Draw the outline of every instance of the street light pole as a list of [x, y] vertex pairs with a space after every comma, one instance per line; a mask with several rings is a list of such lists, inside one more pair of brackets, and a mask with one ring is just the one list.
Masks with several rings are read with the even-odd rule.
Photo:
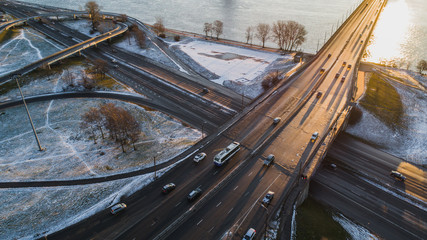
[[39, 151], [42, 151], [46, 149], [42, 148], [38, 137], [36, 131], [31, 117], [23, 94], [19, 84], [19, 79], [20, 75], [14, 75], [13, 78], [14, 78], [16, 82], [22, 98], [27, 114], [28, 117], [34, 134], [35, 138], [39, 148]]
[[265, 227], [264, 240], [268, 239], [267, 238], [268, 223], [268, 219], [269, 213], [267, 208], [261, 203], [260, 205], [266, 210], [266, 216], [265, 223]]
[[156, 173], [156, 156], [154, 156], [154, 179], [156, 179], [157, 178]]

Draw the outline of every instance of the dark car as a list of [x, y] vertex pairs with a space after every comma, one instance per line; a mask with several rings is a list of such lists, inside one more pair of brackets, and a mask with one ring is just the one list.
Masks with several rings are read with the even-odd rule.
[[111, 214], [115, 215], [116, 214], [119, 212], [120, 212], [126, 209], [127, 207], [128, 206], [124, 203], [121, 203], [117, 204], [112, 207], [111, 208], [110, 210]]
[[335, 78], [339, 78], [340, 74], [341, 73], [336, 73]]
[[199, 187], [190, 192], [188, 196], [187, 197], [188, 201], [191, 201], [189, 202], [193, 201], [201, 195], [202, 191]]
[[322, 92], [318, 91], [320, 92], [317, 92], [316, 98], [320, 98], [322, 96]]
[[392, 171], [390, 172], [390, 176], [391, 176], [398, 180], [403, 182], [404, 181], [406, 180], [406, 177], [401, 173], [397, 171]]
[[176, 185], [173, 183], [169, 183], [165, 185], [162, 187], [162, 193], [166, 194], [170, 192], [176, 188]]
[[268, 167], [269, 166], [274, 163], [275, 157], [273, 154], [269, 154], [271, 155], [268, 155], [266, 159], [264, 161], [264, 165]]
[[268, 191], [265, 197], [263, 198], [262, 203], [262, 204], [266, 206], [270, 204], [273, 198], [275, 193], [271, 191]]

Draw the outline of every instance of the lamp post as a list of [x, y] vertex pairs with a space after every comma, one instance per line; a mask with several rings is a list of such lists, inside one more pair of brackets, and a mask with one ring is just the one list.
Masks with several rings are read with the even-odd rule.
[[154, 163], [154, 180], [158, 179], [157, 178], [157, 174], [156, 171], [157, 173], [156, 164], [156, 159], [157, 155], [158, 155], [162, 152], [157, 152], [155, 156], [153, 157]]
[[265, 225], [265, 229], [264, 240], [268, 239], [267, 238], [268, 223], [268, 219], [269, 213], [267, 208], [261, 203], [260, 205], [266, 210], [266, 214]]
[[27, 114], [28, 117], [34, 134], [35, 138], [39, 148], [39, 151], [42, 151], [46, 149], [44, 148], [42, 148], [38, 137], [36, 131], [31, 117], [27, 106], [26, 103], [24, 96], [20, 87], [19, 82], [20, 75], [15, 75], [11, 78], [15, 79], [16, 82], [22, 98]]
[[202, 140], [204, 136], [204, 125], [208, 122], [204, 121], [203, 120], [202, 127]]

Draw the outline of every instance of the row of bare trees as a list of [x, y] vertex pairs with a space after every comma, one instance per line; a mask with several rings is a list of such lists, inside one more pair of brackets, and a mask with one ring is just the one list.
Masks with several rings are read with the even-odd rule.
[[139, 27], [135, 24], [133, 24], [129, 27], [129, 31], [127, 31], [127, 37], [129, 41], [129, 45], [131, 45], [131, 41], [130, 40], [132, 36], [135, 38], [136, 42], [140, 48], [145, 48], [146, 46], [146, 37], [145, 32], [138, 28]]
[[105, 139], [104, 130], [107, 130], [111, 139], [120, 144], [123, 152], [125, 152], [125, 145], [132, 144], [135, 151], [136, 147], [135, 143], [138, 141], [141, 134], [141, 130], [138, 122], [130, 113], [130, 112], [112, 103], [107, 103], [105, 104], [101, 104], [98, 108], [94, 107], [90, 108], [87, 112], [82, 115], [81, 129], [87, 130], [91, 133], [96, 145], [97, 134], [101, 134], [102, 139]]
[[250, 26], [247, 28], [245, 33], [246, 43], [251, 43], [254, 37], [261, 41], [263, 47], [265, 47], [265, 43], [270, 39], [278, 45], [279, 49], [287, 51], [295, 50], [305, 41], [305, 37], [307, 33], [304, 26], [294, 21], [287, 21], [279, 20], [271, 25], [263, 23], [258, 24], [256, 27]]
[[223, 22], [219, 20], [216, 20], [212, 23], [204, 23], [204, 26], [203, 31], [208, 38], [209, 34], [212, 39], [213, 35], [214, 33], [216, 37], [218, 40], [219, 38], [219, 37], [223, 32]]

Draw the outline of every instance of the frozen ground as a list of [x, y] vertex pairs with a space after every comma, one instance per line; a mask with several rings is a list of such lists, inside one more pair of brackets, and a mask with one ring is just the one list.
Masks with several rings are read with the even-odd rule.
[[[208, 78], [216, 83], [221, 84], [232, 89], [238, 93], [253, 98], [259, 95], [262, 91], [261, 82], [264, 76], [269, 72], [279, 70], [282, 74], [290, 70], [297, 65], [291, 61], [293, 59], [289, 54], [284, 56], [276, 53], [267, 52], [211, 42], [193, 38], [189, 38], [179, 42], [171, 42], [171, 48], [178, 48], [180, 50], [202, 67], [212, 73]], [[197, 71], [202, 72], [203, 68]]]
[[[154, 156], [160, 162], [171, 158], [196, 142], [200, 136], [199, 132], [184, 126], [179, 122], [161, 113], [154, 111], [147, 111], [143, 108], [136, 105], [111, 100], [79, 99], [68, 99], [29, 104], [29, 108], [42, 145], [48, 150], [42, 152], [38, 151], [33, 134], [26, 118], [25, 111], [22, 106], [6, 109], [0, 119], [0, 173], [0, 181], [17, 181], [39, 179], [69, 179], [108, 175], [152, 166]], [[98, 138], [98, 145], [89, 139], [89, 135], [79, 128], [81, 115], [91, 107], [96, 107], [103, 102], [112, 102], [129, 110], [141, 124], [142, 134], [137, 144], [137, 152], [130, 147], [126, 148], [127, 152], [123, 153], [119, 145], [108, 138], [102, 140]]]
[[[37, 239], [66, 227], [84, 219], [100, 211], [102, 211], [121, 201], [121, 198], [128, 196], [150, 183], [153, 178], [153, 173], [148, 174], [136, 177], [104, 183], [78, 186], [39, 188], [9, 189], [0, 189], [0, 200], [2, 204], [0, 207], [2, 214], [0, 218], [0, 239], [6, 240], [11, 239]], [[157, 176], [161, 176], [165, 172], [171, 168], [171, 166], [157, 171]]]
[[48, 39], [40, 33], [30, 28], [21, 28], [8, 31], [12, 31], [12, 37], [0, 43], [0, 77], [8, 73], [16, 70], [36, 61], [52, 54], [62, 49], [63, 47]]
[[378, 239], [376, 236], [371, 233], [365, 228], [355, 223], [343, 216], [344, 215], [338, 214], [340, 215], [333, 215], [333, 219], [341, 225], [351, 236], [353, 240], [369, 239], [373, 240]]
[[[402, 158], [413, 163], [421, 165], [427, 165], [427, 150], [426, 146], [427, 132], [427, 95], [425, 90], [412, 87], [417, 84], [407, 84], [413, 82], [415, 78], [407, 79], [402, 83], [402, 80], [397, 81], [389, 77], [388, 80], [396, 89], [403, 103], [404, 109], [404, 120], [409, 129], [401, 129], [393, 130], [384, 124], [365, 109], [359, 105], [363, 112], [361, 119], [357, 124], [348, 127], [346, 131], [351, 134], [369, 141], [380, 147], [385, 151], [391, 154]], [[393, 71], [393, 76], [397, 76], [405, 79], [406, 71]], [[416, 78], [426, 83], [426, 79], [412, 73]]]
[[[4, 114], [0, 115], [0, 181], [19, 181], [37, 179], [75, 179], [87, 177], [109, 175], [113, 173], [128, 171], [152, 166], [154, 156], [158, 163], [166, 161], [198, 141], [201, 135], [198, 131], [185, 127], [179, 122], [159, 112], [147, 111], [141, 107], [127, 103], [113, 101], [117, 105], [126, 108], [141, 122], [142, 133], [136, 152], [130, 147], [126, 148], [127, 152], [123, 153], [119, 145], [108, 140], [99, 140], [97, 145], [79, 128], [80, 115], [75, 112], [83, 113], [90, 107], [95, 106], [108, 100], [70, 99], [28, 104], [42, 145], [47, 151], [39, 152], [22, 106], [3, 110]], [[141, 188], [151, 180], [151, 173], [143, 176], [105, 183], [82, 186], [42, 188], [14, 189], [0, 189], [0, 210], [2, 214], [0, 221], [0, 239], [14, 239], [18, 238], [31, 239], [43, 236], [47, 232], [53, 232], [80, 220], [108, 207], [117, 202], [122, 196], [126, 196]]]

